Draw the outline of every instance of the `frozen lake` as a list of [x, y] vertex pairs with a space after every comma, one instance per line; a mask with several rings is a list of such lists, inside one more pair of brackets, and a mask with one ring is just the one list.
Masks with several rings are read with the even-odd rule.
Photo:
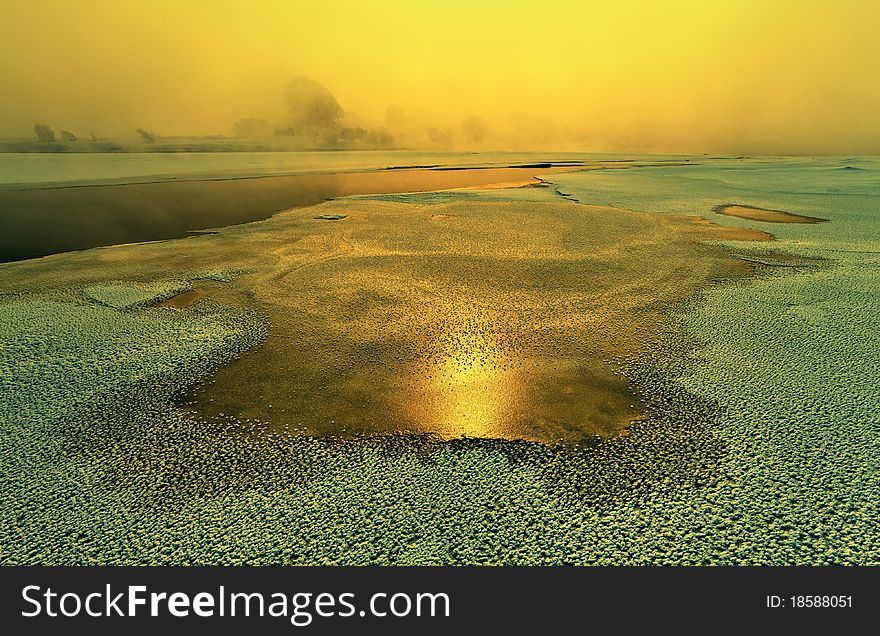
[[[266, 221], [190, 238], [2, 264], [0, 315], [0, 413], [9, 423], [4, 460], [10, 467], [0, 493], [0, 561], [10, 563], [316, 563], [334, 553], [342, 563], [545, 563], [552, 559], [574, 564], [877, 564], [880, 558], [877, 529], [880, 332], [880, 171], [874, 158], [785, 158], [719, 159], [692, 157], [689, 161], [620, 163], [546, 174], [547, 187], [374, 195], [332, 201], [320, 209], [346, 217], [338, 223], [315, 219], [318, 210], [294, 209]], [[196, 213], [209, 201], [227, 201], [232, 211], [257, 197], [276, 196], [276, 186], [226, 196], [225, 187], [330, 177], [313, 174], [244, 179], [6, 191], [0, 195], [55, 196], [69, 205], [79, 193], [126, 192], [130, 205], [150, 205], [125, 218], [149, 231], [187, 191]], [[84, 201], [79, 215], [46, 206], [37, 237], [85, 224], [126, 229], [112, 209], [102, 217]], [[718, 213], [727, 204], [828, 219], [816, 224], [765, 222]], [[539, 444], [590, 431], [609, 434], [610, 415], [647, 413], [620, 435], [575, 445]], [[344, 174], [393, 177], [387, 188], [412, 189], [395, 180], [489, 172], [423, 169]], [[101, 542], [71, 540], [69, 518], [81, 537], [101, 536]], [[776, 240], [742, 240], [745, 230]]]

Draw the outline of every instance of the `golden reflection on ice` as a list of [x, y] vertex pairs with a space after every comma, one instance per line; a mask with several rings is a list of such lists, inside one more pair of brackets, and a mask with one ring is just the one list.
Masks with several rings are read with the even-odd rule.
[[496, 335], [476, 325], [471, 325], [459, 331], [446, 333], [435, 345], [435, 353], [430, 362], [423, 392], [423, 401], [418, 410], [430, 430], [445, 436], [493, 437], [504, 436], [507, 426], [514, 414], [518, 387], [518, 374], [511, 363], [509, 354]]
[[[38, 279], [44, 283], [89, 286], [111, 267], [115, 277], [135, 279], [149, 265], [154, 280], [174, 280], [178, 271], [241, 270], [241, 277], [209, 287], [199, 282], [195, 291], [168, 303], [189, 315], [201, 298], [267, 313], [270, 326], [266, 341], [213, 372], [211, 378], [184, 398], [200, 416], [263, 422], [284, 433], [349, 437], [388, 434], [432, 434], [448, 438], [467, 436], [570, 443], [617, 435], [646, 409], [618, 366], [648, 350], [668, 325], [668, 309], [719, 277], [741, 271], [742, 263], [723, 252], [695, 251], [697, 241], [732, 237], [729, 230], [679, 217], [667, 217], [560, 202], [482, 202], [469, 200], [424, 204], [344, 198], [307, 210], [290, 210], [264, 222], [192, 239], [197, 248], [183, 253], [175, 242], [72, 253], [47, 271], [25, 263], [16, 265], [16, 281]], [[314, 221], [321, 214], [346, 214], [344, 222]]]

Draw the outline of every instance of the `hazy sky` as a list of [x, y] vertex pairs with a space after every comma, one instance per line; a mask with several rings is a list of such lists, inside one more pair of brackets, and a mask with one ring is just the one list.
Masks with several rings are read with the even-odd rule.
[[117, 0], [0, 0], [0, 135], [26, 137], [37, 120], [82, 135], [131, 136], [138, 126], [164, 134], [229, 134], [236, 118], [257, 117], [277, 121], [284, 117], [283, 89], [290, 78], [305, 74], [329, 87], [343, 107], [370, 125], [385, 125], [388, 105], [399, 105], [387, 122], [397, 129], [461, 131], [462, 120], [477, 115], [488, 121], [487, 146], [747, 153], [880, 153], [880, 3], [873, 0], [589, 1], [370, 0], [365, 2], [231, 0], [124, 2]]

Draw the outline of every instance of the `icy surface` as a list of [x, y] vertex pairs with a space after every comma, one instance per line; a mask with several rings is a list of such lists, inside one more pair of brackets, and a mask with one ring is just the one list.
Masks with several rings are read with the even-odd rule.
[[[260, 422], [198, 419], [172, 403], [182, 387], [204, 381], [211, 368], [244, 352], [264, 336], [265, 324], [255, 313], [204, 303], [184, 311], [122, 303], [123, 311], [75, 295], [19, 295], [0, 300], [0, 563], [399, 563], [551, 563], [880, 564], [878, 513], [880, 461], [880, 183], [874, 159], [736, 161], [684, 167], [598, 171], [553, 177], [556, 187], [580, 202], [707, 217], [720, 224], [766, 229], [781, 238], [771, 249], [825, 260], [820, 267], [779, 271], [745, 283], [716, 287], [679, 316], [684, 332], [656, 352], [655, 364], [627, 370], [645, 389], [655, 417], [628, 437], [587, 449], [552, 448], [535, 443], [471, 439], [445, 442], [410, 436], [344, 441], [268, 434]], [[829, 218], [820, 225], [774, 225], [714, 215], [713, 206], [724, 203], [746, 204]], [[687, 340], [702, 344], [693, 357], [678, 355]], [[511, 197], [538, 196], [525, 190], [508, 192]]]

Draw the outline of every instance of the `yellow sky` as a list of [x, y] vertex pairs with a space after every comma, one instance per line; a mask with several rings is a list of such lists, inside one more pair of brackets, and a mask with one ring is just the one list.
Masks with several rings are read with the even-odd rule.
[[456, 131], [463, 119], [478, 114], [490, 124], [485, 144], [497, 147], [550, 146], [592, 149], [751, 153], [777, 152], [880, 153], [880, 37], [880, 3], [871, 0], [833, 1], [794, 0], [570, 2], [369, 0], [364, 2], [231, 0], [127, 2], [116, 0], [68, 1], [0, 0], [0, 135], [26, 137], [37, 120], [82, 134], [126, 135], [139, 126], [164, 134], [229, 134], [233, 121], [244, 116], [278, 121], [284, 117], [283, 87], [290, 78], [304, 74], [326, 84], [345, 108], [373, 126], [384, 124], [387, 106], [397, 103], [405, 116], [394, 125], [420, 130], [427, 126]]

